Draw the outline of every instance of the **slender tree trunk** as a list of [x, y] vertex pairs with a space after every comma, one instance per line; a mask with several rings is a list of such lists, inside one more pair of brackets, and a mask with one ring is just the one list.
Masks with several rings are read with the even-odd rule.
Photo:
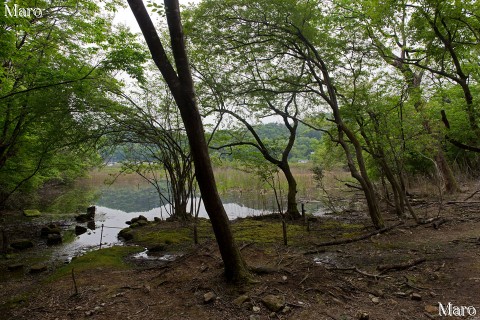
[[176, 71], [170, 63], [159, 37], [142, 1], [138, 0], [127, 0], [142, 31], [155, 63], [161, 72], [170, 89], [180, 111], [183, 122], [185, 126], [194, 163], [196, 176], [206, 210], [210, 218], [224, 264], [225, 275], [228, 281], [241, 282], [248, 280], [249, 276], [245, 263], [235, 242], [230, 228], [230, 224], [217, 190], [206, 141], [201, 117], [197, 106], [192, 77], [185, 47], [178, 0], [164, 0], [173, 54], [176, 65]]
[[[371, 220], [376, 229], [380, 229], [384, 227], [384, 222], [379, 209], [378, 200], [373, 185], [370, 180], [367, 173], [363, 157], [360, 143], [349, 129], [345, 127], [340, 118], [338, 116], [337, 128], [338, 126], [338, 140], [346, 155], [348, 164], [352, 177], [356, 179], [360, 184], [364, 193], [368, 208]], [[348, 144], [343, 137], [344, 132], [346, 134], [350, 141], [354, 146], [355, 150], [356, 158], [360, 171], [357, 168]]]

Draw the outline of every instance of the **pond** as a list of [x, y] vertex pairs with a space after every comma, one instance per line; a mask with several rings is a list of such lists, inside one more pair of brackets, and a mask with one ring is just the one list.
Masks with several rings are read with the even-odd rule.
[[[41, 249], [23, 253], [19, 259], [27, 261], [35, 261], [42, 260], [42, 257], [48, 260], [69, 262], [73, 257], [93, 249], [115, 245], [122, 243], [117, 237], [118, 232], [128, 226], [125, 222], [141, 215], [145, 216], [148, 220], [153, 220], [155, 216], [163, 219], [167, 218], [171, 209], [168, 205], [160, 206], [159, 197], [155, 189], [144, 181], [130, 178], [111, 185], [105, 185], [102, 180], [89, 178], [82, 181], [55, 201], [49, 208], [45, 208], [44, 212], [84, 213], [87, 205], [96, 205], [95, 226], [91, 226], [86, 233], [76, 236], [73, 231], [76, 225], [86, 226], [86, 223], [77, 223], [71, 218], [60, 218], [64, 236], [64, 241], [62, 245], [48, 247], [41, 240], [37, 240], [36, 247]], [[221, 196], [228, 217], [232, 220], [236, 218], [269, 214], [276, 211], [276, 205], [272, 194], [259, 190], [243, 191], [225, 191]], [[306, 212], [321, 216], [325, 211], [320, 202], [305, 203]], [[47, 224], [55, 220], [55, 214], [50, 214], [31, 222], [38, 225]], [[199, 210], [199, 217], [209, 218], [202, 204]]]
[[[110, 245], [119, 243], [117, 236], [119, 230], [127, 227], [126, 221], [130, 220], [141, 215], [145, 216], [148, 220], [152, 220], [156, 217], [163, 219], [167, 218], [171, 209], [169, 205], [159, 206], [159, 198], [154, 188], [147, 185], [123, 185], [119, 186], [113, 185], [100, 187], [98, 197], [94, 203], [96, 207], [96, 213], [95, 221], [96, 229], [76, 237], [75, 241], [63, 247], [63, 252], [68, 252], [75, 255], [80, 250], [84, 250], [92, 246], [99, 246], [100, 242], [100, 236], [102, 236], [102, 245]], [[267, 200], [267, 195], [261, 195], [257, 192], [229, 192], [221, 196], [227, 214], [230, 220], [252, 216], [264, 215], [274, 212], [274, 203], [273, 199]], [[319, 202], [305, 203], [306, 211], [320, 216], [326, 212]], [[208, 215], [202, 203], [199, 210], [199, 217], [208, 218]], [[195, 198], [196, 202], [198, 203], [199, 198]], [[101, 227], [103, 224], [103, 232]]]

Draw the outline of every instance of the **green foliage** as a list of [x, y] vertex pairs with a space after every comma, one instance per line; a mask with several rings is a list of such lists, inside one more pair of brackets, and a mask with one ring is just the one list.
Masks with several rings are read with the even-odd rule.
[[114, 30], [107, 15], [118, 5], [118, 1], [106, 1], [102, 5], [90, 0], [65, 0], [60, 7], [56, 1], [7, 1], [5, 5], [38, 8], [43, 12], [42, 17], [12, 17], [0, 14], [0, 124], [0, 206], [4, 206], [11, 195], [32, 193], [46, 182], [53, 179], [65, 182], [69, 182], [100, 161], [96, 151], [105, 124], [95, 113], [104, 108], [115, 104], [109, 92], [118, 91], [121, 85], [113, 76], [114, 71], [123, 70], [139, 80], [143, 79], [142, 63], [146, 58], [145, 52], [126, 29]]

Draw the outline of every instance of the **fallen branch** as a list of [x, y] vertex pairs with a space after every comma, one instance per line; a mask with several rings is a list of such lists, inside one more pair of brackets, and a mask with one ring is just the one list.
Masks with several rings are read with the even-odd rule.
[[453, 204], [470, 205], [476, 205], [480, 204], [480, 201], [449, 201], [445, 203], [448, 204]]
[[309, 275], [308, 274], [299, 282], [299, 286], [300, 285], [308, 279]]
[[478, 190], [476, 191], [466, 198], [463, 200], [466, 201], [470, 199], [478, 193], [480, 192], [480, 190]]
[[352, 267], [347, 267], [341, 268], [343, 267], [326, 268], [329, 270], [333, 270], [350, 271], [354, 271], [362, 275], [369, 277], [376, 278], [374, 279], [381, 278], [386, 278], [389, 276], [385, 276], [380, 274], [371, 274], [361, 270], [354, 266]]
[[422, 219], [420, 222], [419, 220], [419, 225], [425, 225], [431, 223], [440, 219], [440, 217], [434, 217], [424, 220]]
[[324, 249], [315, 249], [313, 250], [306, 251], [305, 250], [304, 255], [308, 255], [315, 254], [325, 253], [327, 251]]
[[377, 267], [377, 269], [381, 274], [390, 271], [397, 270], [404, 270], [422, 263], [426, 261], [426, 259], [424, 258], [421, 258], [403, 263], [387, 265], [381, 265]]
[[395, 224], [394, 225], [377, 230], [376, 230], [364, 235], [346, 239], [343, 239], [326, 242], [318, 244], [315, 245], [318, 247], [330, 246], [335, 245], [346, 244], [363, 240], [371, 237], [375, 235], [384, 233], [389, 231], [397, 227], [398, 226], [403, 224], [403, 222], [399, 222]]

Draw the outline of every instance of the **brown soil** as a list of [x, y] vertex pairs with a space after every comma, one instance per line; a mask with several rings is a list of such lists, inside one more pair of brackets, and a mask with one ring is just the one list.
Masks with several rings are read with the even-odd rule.
[[[445, 307], [449, 302], [457, 306], [474, 306], [480, 313], [480, 219], [477, 202], [473, 198], [465, 203], [444, 203], [441, 215], [448, 220], [436, 229], [432, 224], [416, 225], [410, 221], [386, 233], [348, 244], [316, 248], [311, 242], [309, 250], [273, 245], [250, 244], [243, 247], [242, 253], [250, 266], [268, 267], [263, 274], [255, 274], [253, 283], [240, 287], [225, 284], [222, 274], [222, 263], [214, 242], [203, 243], [172, 263], [155, 266], [139, 264], [128, 270], [119, 271], [104, 269], [89, 270], [75, 275], [80, 294], [74, 296], [72, 278], [65, 277], [53, 283], [46, 283], [32, 277], [1, 283], [0, 299], [10, 298], [24, 291], [29, 291], [28, 299], [0, 315], [4, 319], [179, 319], [410, 319], [427, 319], [440, 318], [437, 309], [440, 301]], [[287, 308], [274, 314], [268, 310], [260, 300], [269, 294], [285, 297]], [[403, 270], [378, 271], [378, 266], [405, 264], [421, 258], [426, 260]], [[429, 203], [423, 202], [415, 207], [421, 212], [428, 209], [430, 217], [435, 211]], [[238, 307], [233, 301], [242, 294], [248, 295], [249, 300]], [[206, 292], [214, 292], [217, 297], [212, 303], [203, 303]], [[310, 227], [314, 236], [316, 224], [322, 224], [321, 219]], [[318, 254], [304, 252], [319, 249]], [[388, 224], [397, 222], [392, 216]]]

